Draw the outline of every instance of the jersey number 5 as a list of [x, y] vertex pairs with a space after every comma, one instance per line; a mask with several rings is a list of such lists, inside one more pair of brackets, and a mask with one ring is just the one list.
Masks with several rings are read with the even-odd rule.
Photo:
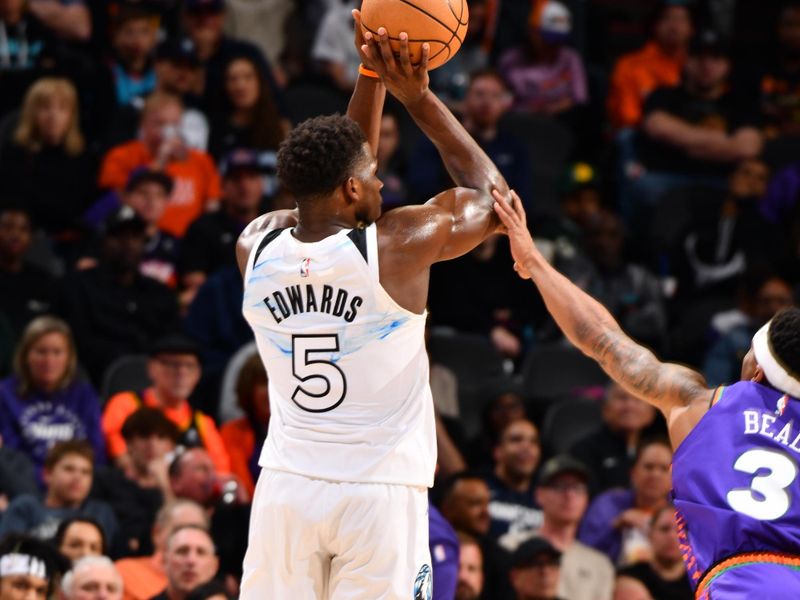
[[[774, 520], [783, 516], [790, 508], [791, 498], [786, 489], [793, 483], [797, 475], [797, 466], [791, 458], [782, 452], [760, 449], [755, 449], [744, 452], [732, 466], [737, 471], [754, 475], [749, 488], [732, 489], [727, 495], [728, 504], [736, 511], [759, 520]], [[767, 473], [755, 475], [760, 472]]]
[[292, 399], [298, 407], [309, 412], [319, 413], [333, 410], [343, 401], [346, 394], [347, 384], [344, 372], [333, 361], [314, 357], [324, 353], [329, 359], [331, 354], [339, 351], [339, 339], [337, 334], [329, 335], [293, 335], [292, 340], [292, 373], [300, 382], [292, 394]]

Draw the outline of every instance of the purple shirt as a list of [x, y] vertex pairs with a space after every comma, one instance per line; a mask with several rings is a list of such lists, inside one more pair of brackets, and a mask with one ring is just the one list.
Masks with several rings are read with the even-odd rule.
[[429, 542], [432, 564], [433, 588], [433, 600], [450, 600], [454, 598], [457, 585], [460, 555], [459, 543], [454, 529], [434, 506], [429, 505]]
[[537, 64], [532, 62], [524, 48], [514, 48], [506, 52], [502, 57], [499, 64], [499, 71], [510, 87], [515, 97], [514, 108], [535, 112], [542, 110], [548, 105], [568, 99], [572, 100], [575, 104], [587, 103], [588, 95], [586, 77], [581, 59], [577, 52], [570, 48], [561, 47], [554, 64]]
[[[703, 573], [722, 559], [738, 553], [765, 551], [800, 554], [800, 468], [800, 400], [788, 398], [783, 412], [779, 405], [782, 393], [766, 386], [751, 382], [741, 382], [723, 389], [721, 399], [709, 410], [676, 450], [673, 460], [673, 491], [684, 557], [692, 586], [696, 586]], [[763, 597], [776, 597], [766, 593]]]
[[617, 564], [622, 546], [622, 538], [621, 531], [613, 526], [614, 521], [624, 511], [634, 507], [634, 494], [632, 490], [626, 489], [612, 489], [599, 494], [589, 507], [581, 523], [578, 535], [580, 541], [606, 554], [613, 564]]

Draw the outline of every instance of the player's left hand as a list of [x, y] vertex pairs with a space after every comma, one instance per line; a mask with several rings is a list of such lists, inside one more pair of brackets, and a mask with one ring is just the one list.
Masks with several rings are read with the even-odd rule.
[[512, 200], [511, 204], [498, 190], [493, 190], [492, 194], [495, 200], [494, 209], [503, 224], [502, 232], [508, 236], [510, 243], [512, 255], [515, 261], [514, 270], [524, 279], [530, 279], [531, 275], [524, 266], [527, 259], [533, 254], [537, 252], [533, 240], [527, 227], [526, 216], [521, 200], [515, 191], [511, 190]]
[[400, 51], [396, 56], [390, 44], [388, 32], [384, 27], [379, 27], [377, 37], [368, 32], [364, 33], [364, 43], [360, 50], [362, 61], [366, 60], [374, 71], [381, 77], [388, 91], [407, 107], [414, 104], [427, 94], [429, 81], [428, 70], [428, 60], [431, 47], [426, 43], [422, 45], [422, 54], [420, 63], [416, 66], [412, 65], [410, 55], [407, 32], [401, 32], [399, 36]]
[[[365, 68], [375, 71], [375, 67], [374, 62], [369, 54], [364, 49], [369, 47], [365, 43], [365, 36], [362, 25], [362, 19], [360, 11], [357, 9], [353, 9], [352, 14], [355, 26], [354, 29], [354, 42], [356, 49], [359, 54], [362, 63]], [[366, 36], [371, 39], [373, 37], [371, 33], [367, 32]]]

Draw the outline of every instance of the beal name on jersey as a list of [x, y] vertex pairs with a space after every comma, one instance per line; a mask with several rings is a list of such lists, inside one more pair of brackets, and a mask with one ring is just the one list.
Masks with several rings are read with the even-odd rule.
[[304, 313], [324, 313], [343, 318], [347, 322], [353, 322], [357, 315], [358, 309], [364, 302], [362, 297], [350, 293], [342, 288], [335, 288], [329, 285], [324, 285], [317, 292], [312, 284], [298, 285], [287, 286], [282, 290], [276, 290], [262, 300], [270, 312], [276, 323], [280, 323], [291, 316]]

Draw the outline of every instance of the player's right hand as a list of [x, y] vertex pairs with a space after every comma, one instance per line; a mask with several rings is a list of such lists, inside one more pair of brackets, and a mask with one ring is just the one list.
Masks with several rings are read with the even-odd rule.
[[365, 66], [370, 63], [372, 69], [379, 74], [389, 92], [407, 107], [411, 106], [425, 96], [428, 92], [429, 79], [427, 70], [430, 47], [427, 43], [423, 44], [421, 62], [416, 66], [412, 65], [408, 43], [408, 35], [404, 32], [399, 33], [400, 47], [399, 53], [395, 54], [391, 46], [388, 33], [384, 27], [379, 27], [377, 37], [368, 32], [363, 33], [365, 43], [361, 46], [360, 54]]
[[512, 255], [515, 261], [514, 270], [524, 279], [530, 279], [532, 274], [524, 267], [529, 258], [537, 252], [526, 223], [526, 214], [521, 200], [515, 191], [511, 190], [511, 203], [497, 190], [493, 190], [492, 194], [495, 200], [493, 207], [504, 226], [504, 232], [509, 237]]

